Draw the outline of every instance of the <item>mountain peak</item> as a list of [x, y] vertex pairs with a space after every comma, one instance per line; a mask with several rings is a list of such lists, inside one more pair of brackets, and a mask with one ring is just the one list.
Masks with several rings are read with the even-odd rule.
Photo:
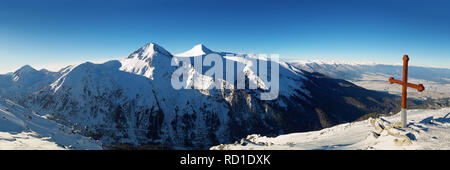
[[147, 44], [143, 46], [128, 56], [127, 58], [135, 58], [144, 59], [151, 58], [155, 55], [161, 54], [167, 56], [172, 56], [170, 52], [169, 52], [159, 45], [155, 43], [147, 43]]
[[155, 43], [148, 43], [131, 54], [125, 59], [121, 60], [121, 67], [118, 69], [125, 71], [133, 73], [147, 77], [153, 79], [155, 76], [158, 77], [162, 75], [172, 75], [167, 72], [172, 72], [172, 69], [176, 69], [170, 65], [171, 63], [173, 55], [162, 47]]
[[34, 68], [29, 65], [24, 65], [26, 66], [23, 66], [14, 72], [16, 74], [30, 72], [38, 71], [34, 69]]
[[191, 49], [183, 53], [176, 55], [179, 56], [185, 57], [190, 56], [199, 56], [207, 54], [214, 52], [213, 51], [209, 49], [204, 45], [203, 44], [199, 44], [197, 45], [196, 45]]
[[28, 77], [28, 78], [32, 77], [36, 77], [39, 72], [35, 69], [29, 65], [24, 65], [26, 66], [23, 66], [17, 70], [12, 74], [13, 78], [14, 81], [16, 82], [23, 79], [24, 80], [28, 79], [26, 78], [24, 79], [23, 77]]
[[194, 50], [206, 52], [211, 52], [211, 50], [207, 48], [204, 44], [199, 44], [195, 46], [192, 48]]

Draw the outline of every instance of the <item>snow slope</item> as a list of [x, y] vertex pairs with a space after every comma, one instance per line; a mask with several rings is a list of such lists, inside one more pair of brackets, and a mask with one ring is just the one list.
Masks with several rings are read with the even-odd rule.
[[219, 145], [210, 148], [213, 150], [238, 150], [242, 149], [259, 150], [287, 150], [291, 149], [304, 150], [302, 149], [312, 150], [316, 149], [323, 150], [353, 150], [357, 149], [382, 150], [398, 150], [424, 149], [427, 150], [446, 150], [450, 149], [450, 108], [443, 108], [438, 110], [408, 110], [408, 128], [404, 129], [398, 128], [400, 117], [400, 113], [396, 114], [392, 116], [375, 119], [370, 119], [358, 122], [341, 124], [333, 127], [311, 132], [287, 134], [272, 138], [254, 134], [234, 144]]
[[49, 150], [74, 149], [102, 149], [100, 142], [91, 139], [77, 134], [72, 133], [71, 129], [46, 118], [45, 116], [41, 116], [35, 113], [33, 113], [19, 105], [18, 105], [11, 101], [6, 99], [0, 99], [0, 149], [15, 150], [15, 149], [22, 150], [34, 150], [38, 149]]

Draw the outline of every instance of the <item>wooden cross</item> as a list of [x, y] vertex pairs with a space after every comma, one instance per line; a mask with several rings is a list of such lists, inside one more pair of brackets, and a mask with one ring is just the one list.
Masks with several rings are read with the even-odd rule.
[[405, 128], [407, 124], [406, 123], [406, 117], [407, 99], [407, 87], [414, 88], [421, 92], [425, 89], [423, 85], [421, 84], [415, 85], [417, 84], [411, 84], [407, 82], [408, 67], [408, 63], [409, 59], [408, 55], [404, 55], [403, 58], [403, 81], [396, 80], [392, 77], [389, 78], [389, 82], [392, 84], [394, 83], [402, 85], [402, 103], [401, 116], [402, 128]]

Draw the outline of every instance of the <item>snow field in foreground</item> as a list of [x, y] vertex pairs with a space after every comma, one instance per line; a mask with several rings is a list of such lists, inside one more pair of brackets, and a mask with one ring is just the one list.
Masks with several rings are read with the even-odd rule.
[[418, 149], [431, 150], [443, 150], [450, 149], [450, 107], [436, 110], [408, 110], [408, 128], [404, 129], [399, 128], [400, 117], [400, 113], [387, 117], [383, 117], [375, 119], [370, 119], [358, 122], [347, 123], [316, 131], [300, 133], [294, 133], [282, 135], [273, 138], [262, 136], [256, 134], [250, 135], [240, 141], [233, 144], [223, 144], [209, 148], [213, 150], [286, 150], [356, 150], [360, 149], [367, 150], [414, 150]]

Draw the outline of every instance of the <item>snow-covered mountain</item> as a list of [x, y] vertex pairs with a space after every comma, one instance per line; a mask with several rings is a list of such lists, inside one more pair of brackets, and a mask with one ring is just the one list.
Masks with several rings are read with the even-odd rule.
[[184, 57], [201, 56], [206, 54], [213, 53], [213, 51], [209, 49], [205, 46], [203, 44], [199, 44], [195, 46], [191, 49], [183, 53], [175, 55], [177, 56]]
[[[386, 81], [391, 77], [394, 77], [398, 79], [402, 79], [402, 65], [392, 65], [376, 63], [366, 63], [346, 62], [332, 61], [310, 60], [296, 60], [288, 62], [297, 68], [311, 72], [317, 72], [333, 78], [346, 80], [356, 84], [357, 85], [368, 89], [388, 92], [392, 94], [401, 94], [401, 86], [391, 85]], [[434, 98], [432, 99], [450, 98], [450, 69], [446, 68], [442, 68], [422, 67], [410, 65], [408, 68], [408, 81], [417, 84], [424, 84], [426, 90], [420, 93], [413, 90], [408, 91], [410, 97], [421, 99]]]
[[25, 96], [31, 93], [39, 90], [44, 87], [48, 85], [57, 79], [60, 73], [51, 72], [46, 70], [36, 70], [30, 66], [27, 65], [22, 67], [16, 71], [10, 74], [0, 75], [0, 96], [4, 96], [17, 101], [23, 102]]
[[[226, 52], [216, 52], [203, 45], [198, 45], [184, 53], [175, 56], [154, 42], [143, 46], [124, 59], [111, 61], [101, 64], [85, 63], [67, 67], [57, 72], [45, 72], [44, 76], [27, 79], [35, 86], [29, 91], [8, 97], [20, 99], [21, 104], [35, 111], [39, 115], [47, 115], [48, 118], [72, 128], [80, 134], [98, 139], [107, 146], [125, 145], [138, 146], [165, 146], [173, 148], [207, 148], [218, 143], [228, 143], [254, 133], [273, 135], [302, 131], [316, 130], [338, 124], [355, 120], [369, 113], [386, 113], [399, 108], [399, 98], [388, 94], [364, 89], [346, 81], [329, 78], [322, 75], [301, 70], [288, 63], [271, 62], [268, 66], [269, 73], [273, 66], [279, 66], [279, 97], [275, 100], [260, 100], [260, 92], [266, 90], [267, 85], [249, 65], [255, 64], [262, 59], [248, 54], [237, 55]], [[171, 66], [173, 61], [188, 59], [194, 63], [196, 59], [202, 58], [211, 53], [219, 55], [226, 69], [226, 63], [245, 66], [235, 68], [231, 71], [245, 76], [245, 85], [257, 84], [258, 89], [236, 89], [236, 82], [228, 80], [220, 80], [221, 88], [207, 88], [173, 89], [171, 83], [171, 77], [178, 67]], [[197, 68], [192, 65], [182, 67], [188, 75], [182, 87], [214, 86], [213, 77], [204, 74], [211, 66]], [[3, 75], [4, 82], [14, 81], [13, 75]], [[14, 88], [10, 86], [1, 86], [2, 91], [7, 92]]]
[[[207, 146], [219, 142], [229, 141], [235, 136], [241, 136], [253, 131], [258, 131], [264, 133], [278, 133], [282, 130], [279, 129], [276, 121], [269, 108], [256, 100], [252, 101], [256, 94], [249, 94], [241, 90], [214, 89], [210, 90], [190, 89], [174, 90], [171, 86], [171, 76], [176, 68], [171, 66], [172, 55], [157, 44], [149, 43], [131, 54], [126, 58], [119, 61], [112, 61], [102, 64], [85, 63], [67, 68], [60, 78], [42, 90], [30, 96], [28, 105], [42, 114], [51, 114], [53, 119], [81, 130], [84, 134], [100, 139], [106, 144], [118, 144], [147, 145], [162, 144], [172, 146], [192, 147]], [[192, 67], [189, 67], [190, 77], [204, 76]], [[211, 79], [206, 78], [200, 82], [186, 81], [192, 85], [210, 83]], [[292, 93], [299, 95], [301, 86], [298, 86], [299, 91]], [[290, 76], [296, 76], [296, 72], [290, 72]], [[298, 75], [297, 79], [301, 85], [301, 77]]]
[[267, 137], [256, 134], [250, 135], [240, 141], [233, 144], [223, 144], [216, 146], [210, 148], [213, 150], [281, 150], [354, 150], [360, 149], [377, 150], [439, 150], [446, 150], [450, 149], [450, 127], [450, 108], [444, 108], [435, 110], [408, 110], [408, 128], [404, 129], [400, 128], [400, 113], [387, 117], [383, 117], [375, 119], [370, 119], [358, 122], [347, 123], [317, 131], [287, 134], [275, 137]]
[[102, 149], [100, 142], [83, 136], [73, 132], [72, 129], [48, 119], [44, 116], [39, 115], [9, 100], [0, 98], [0, 149], [9, 149], [29, 150], [42, 149], [46, 150], [73, 149], [88, 149], [93, 150], [98, 149]]

